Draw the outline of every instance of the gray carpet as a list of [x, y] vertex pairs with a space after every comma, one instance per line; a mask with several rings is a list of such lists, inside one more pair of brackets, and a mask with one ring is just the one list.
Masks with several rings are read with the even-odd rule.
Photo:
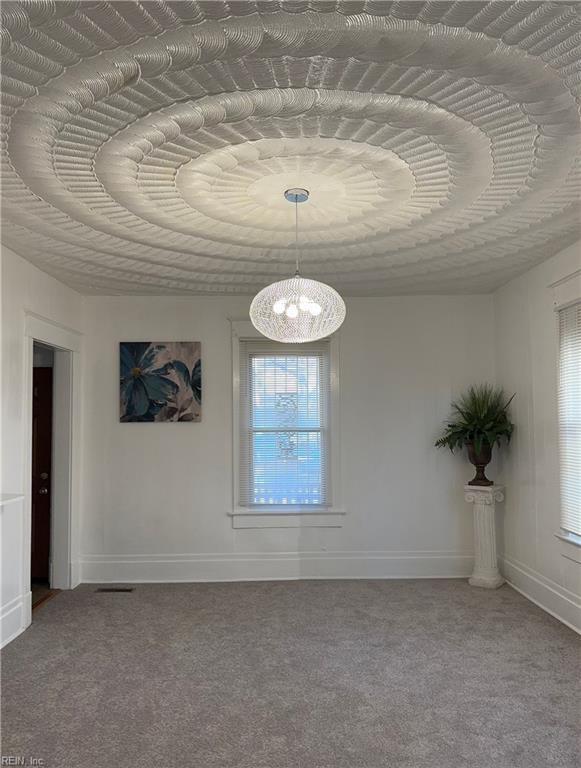
[[431, 581], [320, 581], [217, 584], [138, 585], [132, 594], [97, 594], [93, 585], [61, 593], [35, 613], [33, 626], [4, 650], [2, 672], [3, 754], [42, 757], [46, 768], [372, 768], [574, 768], [579, 765], [580, 688], [579, 683], [580, 640], [574, 633], [506, 586], [497, 591], [474, 589], [461, 580]]

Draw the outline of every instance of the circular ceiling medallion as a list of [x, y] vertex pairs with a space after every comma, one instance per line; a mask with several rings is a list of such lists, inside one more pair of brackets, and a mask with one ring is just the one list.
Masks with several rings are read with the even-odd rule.
[[280, 192], [301, 185], [312, 194], [302, 211], [300, 256], [303, 274], [334, 286], [344, 294], [375, 295], [395, 293], [488, 291], [580, 238], [579, 6], [575, 3], [482, 2], [267, 4], [245, 0], [236, 3], [102, 2], [3, 2], [1, 6], [2, 74], [2, 243], [83, 293], [252, 293], [290, 273], [294, 260], [294, 214]]
[[[305, 243], [330, 245], [342, 241], [345, 227], [356, 242], [359, 238], [358, 226], [362, 223], [379, 231], [394, 223], [405, 205], [409, 204], [416, 186], [414, 176], [408, 165], [391, 152], [378, 147], [326, 138], [303, 138], [299, 139], [260, 139], [209, 152], [182, 165], [176, 173], [175, 189], [184, 203], [181, 207], [178, 195], [172, 195], [169, 187], [160, 205], [170, 207], [172, 215], [179, 217], [179, 224], [191, 232], [215, 232], [220, 226], [222, 239], [231, 238], [232, 243], [248, 243], [260, 248], [267, 239], [271, 247], [289, 247], [294, 237], [294, 216], [280, 192], [299, 182], [311, 191], [310, 205], [300, 209]], [[158, 181], [144, 178], [139, 190], [150, 196], [161, 190]], [[417, 205], [421, 203], [421, 195], [416, 195], [412, 215], [417, 216]], [[162, 216], [159, 206], [155, 215]]]

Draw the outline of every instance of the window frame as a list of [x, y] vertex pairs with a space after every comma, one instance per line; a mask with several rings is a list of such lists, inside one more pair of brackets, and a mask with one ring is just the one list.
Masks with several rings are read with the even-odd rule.
[[[557, 439], [560, 443], [559, 387], [560, 373], [560, 311], [581, 302], [581, 269], [551, 284], [555, 322], [556, 371], [555, 369], [556, 399]], [[562, 470], [559, 447], [558, 456], [559, 486], [559, 530], [554, 534], [559, 541], [561, 554], [568, 559], [581, 564], [581, 536], [562, 527], [561, 490], [561, 476]]]
[[232, 509], [228, 512], [234, 528], [257, 528], [282, 527], [289, 528], [312, 527], [342, 527], [345, 511], [342, 506], [340, 436], [339, 334], [335, 333], [329, 340], [329, 373], [330, 379], [328, 425], [328, 459], [330, 505], [325, 507], [277, 505], [262, 508], [255, 506], [242, 506], [239, 502], [240, 491], [241, 449], [241, 395], [240, 388], [241, 366], [241, 342], [250, 340], [254, 341], [265, 339], [248, 320], [231, 320], [232, 334], [232, 372], [233, 394], [232, 429], [232, 456], [233, 462]]

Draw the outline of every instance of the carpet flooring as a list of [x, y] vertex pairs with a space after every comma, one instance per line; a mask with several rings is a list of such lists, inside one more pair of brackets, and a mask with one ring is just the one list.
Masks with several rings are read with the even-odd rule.
[[34, 615], [33, 626], [8, 646], [2, 653], [2, 754], [41, 758], [45, 768], [279, 768], [576, 768], [580, 765], [579, 736], [581, 693], [579, 682], [581, 642], [578, 636], [507, 586], [495, 591], [476, 589], [459, 580], [410, 581], [322, 581], [138, 585], [133, 593], [97, 593], [92, 584], [59, 594]]

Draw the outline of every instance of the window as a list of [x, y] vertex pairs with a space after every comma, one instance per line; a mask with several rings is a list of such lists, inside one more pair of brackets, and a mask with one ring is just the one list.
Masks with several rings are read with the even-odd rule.
[[329, 342], [323, 342], [305, 345], [286, 345], [265, 341], [240, 341], [240, 506], [259, 509], [278, 507], [317, 509], [328, 507], [330, 503], [329, 470], [329, 417], [330, 375]]
[[559, 417], [560, 473], [561, 479], [561, 526], [565, 531], [581, 536], [581, 301], [559, 310], [559, 384], [558, 395]]
[[270, 341], [258, 333], [248, 320], [232, 320], [232, 330], [234, 427], [233, 432], [233, 506], [229, 512], [234, 528], [342, 527], [345, 513], [341, 506], [339, 411], [339, 334], [314, 343], [290, 345]]

